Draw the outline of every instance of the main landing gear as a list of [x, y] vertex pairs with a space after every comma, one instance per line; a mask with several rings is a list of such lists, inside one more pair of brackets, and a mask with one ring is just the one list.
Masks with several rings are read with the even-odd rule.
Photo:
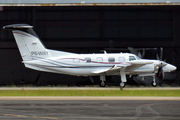
[[[125, 68], [122, 68], [120, 71], [121, 80], [120, 85], [121, 88], [124, 88], [126, 84], [127, 81], [125, 73]], [[106, 85], [106, 80], [105, 75], [100, 75], [100, 81], [99, 86], [101, 87], [105, 87]]]
[[125, 84], [127, 81], [125, 73], [125, 68], [122, 68], [120, 71], [121, 80], [120, 87], [120, 88], [124, 88], [126, 84]]
[[[101, 87], [105, 87], [106, 85], [106, 80], [105, 76], [100, 76], [100, 80], [99, 85]], [[121, 88], [123, 88], [127, 85], [126, 84], [125, 82], [120, 82], [120, 84], [119, 84]], [[121, 81], [123, 81], [122, 79]]]
[[101, 75], [100, 77], [100, 81], [99, 86], [101, 87], [105, 87], [106, 85], [106, 79], [104, 75]]

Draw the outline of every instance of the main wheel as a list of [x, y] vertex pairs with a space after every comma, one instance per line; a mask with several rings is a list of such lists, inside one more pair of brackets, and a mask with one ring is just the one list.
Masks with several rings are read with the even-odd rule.
[[121, 88], [124, 88], [126, 84], [123, 82], [121, 82], [120, 85]]
[[153, 82], [152, 85], [154, 87], [158, 86], [157, 85], [156, 82]]
[[101, 87], [105, 87], [106, 86], [106, 82], [105, 81], [101, 82], [103, 81], [100, 81], [99, 86]]

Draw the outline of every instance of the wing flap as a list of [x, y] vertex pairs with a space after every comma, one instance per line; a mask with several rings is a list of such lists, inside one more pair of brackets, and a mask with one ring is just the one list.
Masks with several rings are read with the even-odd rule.
[[94, 71], [91, 73], [98, 74], [111, 71], [113, 70], [117, 70], [121, 68], [122, 67], [118, 67], [115, 65], [110, 68], [103, 69], [99, 69], [95, 71]]

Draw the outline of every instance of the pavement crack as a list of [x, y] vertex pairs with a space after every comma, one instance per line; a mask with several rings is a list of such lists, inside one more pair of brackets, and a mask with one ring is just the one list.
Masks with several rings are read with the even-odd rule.
[[144, 106], [146, 105], [141, 105], [137, 107], [136, 108], [136, 115], [134, 116], [134, 120], [135, 119], [139, 118], [142, 114], [142, 110], [141, 110], [143, 106]]
[[154, 120], [161, 117], [162, 116], [158, 116], [161, 114], [151, 108], [151, 106], [156, 105], [154, 104], [144, 104], [142, 105], [141, 105], [137, 107], [136, 108], [136, 113], [132, 120], [137, 120], [141, 115], [142, 117], [143, 112], [142, 108], [145, 107], [152, 113], [156, 115], [154, 116], [149, 118], [152, 120]]

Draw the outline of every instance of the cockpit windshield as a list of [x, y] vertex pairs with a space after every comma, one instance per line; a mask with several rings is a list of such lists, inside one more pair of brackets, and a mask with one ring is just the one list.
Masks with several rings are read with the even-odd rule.
[[137, 59], [133, 56], [129, 56], [129, 61], [132, 61]]
[[135, 57], [139, 60], [141, 60], [141, 58], [136, 55]]
[[137, 60], [141, 60], [141, 58], [139, 58], [139, 57], [135, 55], [136, 56], [129, 56], [129, 61]]

